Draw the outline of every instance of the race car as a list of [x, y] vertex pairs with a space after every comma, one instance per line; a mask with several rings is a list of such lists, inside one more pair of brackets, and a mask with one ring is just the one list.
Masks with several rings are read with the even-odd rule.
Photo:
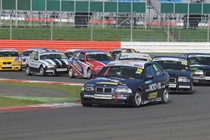
[[135, 53], [120, 53], [116, 56], [115, 60], [117, 61], [118, 60], [139, 60], [146, 61], [150, 62], [152, 59], [149, 54]]
[[15, 49], [8, 49], [10, 48], [6, 49], [7, 48], [3, 49], [0, 49], [0, 70], [15, 70], [22, 71], [22, 67], [21, 58], [17, 50]]
[[73, 56], [76, 51], [83, 50], [81, 49], [69, 49], [64, 52], [68, 59], [69, 59]]
[[82, 77], [90, 79], [92, 76], [92, 72], [97, 73], [107, 64], [111, 61], [112, 61], [112, 58], [110, 54], [106, 52], [102, 51], [94, 50], [79, 50], [70, 58], [69, 63], [69, 76], [70, 78], [74, 78], [76, 76]]
[[121, 53], [137, 53], [139, 52], [134, 49], [130, 48], [118, 48], [116, 49], [109, 50], [111, 51], [109, 52], [113, 58], [114, 60], [118, 54]]
[[48, 48], [32, 48], [24, 50], [21, 54], [20, 52], [20, 54], [22, 62], [22, 67], [26, 67], [26, 62], [29, 57], [29, 56], [34, 50], [41, 49], [45, 49], [45, 50]]
[[108, 64], [93, 78], [86, 82], [83, 87], [81, 93], [80, 91], [81, 102], [83, 106], [91, 106], [94, 104], [99, 104], [122, 105], [127, 105], [131, 106], [136, 107], [152, 102], [156, 102], [167, 103], [169, 99], [169, 77], [168, 73], [163, 70], [159, 65], [154, 62], [138, 61], [113, 61]]
[[60, 52], [56, 52], [48, 50], [36, 50], [32, 52], [29, 57], [26, 64], [26, 73], [27, 75], [38, 74], [42, 76], [45, 75], [56, 75], [68, 73], [68, 61], [64, 53]]
[[182, 55], [186, 58], [187, 58], [188, 61], [191, 67], [193, 77], [193, 81], [196, 85], [197, 83], [200, 84], [210, 84], [210, 54], [208, 53], [186, 53]]
[[159, 56], [154, 56], [152, 61], [153, 61], [159, 64], [169, 75], [170, 76], [169, 81], [169, 92], [186, 93], [194, 93], [194, 88], [192, 76], [189, 63], [188, 64], [187, 59], [181, 56], [163, 55], [157, 55]]

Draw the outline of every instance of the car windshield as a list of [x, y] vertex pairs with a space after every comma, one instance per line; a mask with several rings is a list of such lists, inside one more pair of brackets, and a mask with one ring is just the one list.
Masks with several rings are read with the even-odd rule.
[[64, 54], [68, 57], [69, 57], [73, 56], [74, 52], [67, 52]]
[[109, 55], [111, 54], [105, 54], [107, 53], [103, 54], [99, 54], [95, 53], [97, 54], [88, 54], [87, 57], [88, 62], [89, 61], [93, 61], [91, 60], [96, 61], [111, 61], [112, 59]]
[[40, 55], [40, 58], [41, 60], [46, 59], [66, 59], [66, 58], [65, 54], [42, 54], [44, 55]]
[[160, 60], [158, 61], [154, 61], [157, 63], [164, 69], [167, 70], [180, 70], [185, 71], [189, 70], [189, 66], [188, 66], [186, 61], [181, 61], [167, 60]]
[[201, 65], [210, 65], [210, 56], [206, 57], [208, 56], [200, 56], [202, 55], [188, 58], [190, 65], [198, 64]]
[[112, 77], [125, 78], [129, 78], [142, 79], [143, 77], [143, 69], [141, 68], [129, 66], [106, 66], [108, 67], [104, 67], [99, 73], [98, 76], [107, 77]]
[[114, 58], [115, 57], [120, 53], [122, 52], [120, 51], [115, 51], [111, 52], [111, 54]]
[[21, 54], [23, 56], [28, 56], [34, 51], [26, 51]]
[[149, 59], [143, 58], [121, 58], [118, 60], [138, 60], [147, 61]]
[[18, 52], [14, 51], [6, 51], [4, 52], [0, 52], [0, 57], [18, 57], [19, 56]]

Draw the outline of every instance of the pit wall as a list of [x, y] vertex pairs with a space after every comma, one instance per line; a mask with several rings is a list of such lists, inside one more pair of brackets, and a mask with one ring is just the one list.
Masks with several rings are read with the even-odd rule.
[[64, 51], [68, 49], [93, 49], [107, 51], [107, 52], [111, 50], [111, 49], [120, 48], [132, 48], [137, 50], [141, 52], [162, 53], [175, 53], [196, 52], [201, 52], [210, 53], [210, 43], [208, 42], [156, 42], [109, 42], [79, 41], [50, 41], [30, 40], [0, 40], [0, 49], [3, 48], [14, 48], [18, 50], [18, 51], [22, 51], [29, 48], [43, 48], [56, 49], [62, 51]]

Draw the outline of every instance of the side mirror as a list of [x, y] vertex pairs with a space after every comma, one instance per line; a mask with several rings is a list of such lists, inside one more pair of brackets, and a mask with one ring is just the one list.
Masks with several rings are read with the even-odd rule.
[[81, 61], [85, 61], [84, 58], [80, 58], [79, 60]]
[[146, 80], [150, 79], [154, 79], [154, 76], [152, 75], [147, 75], [146, 78]]
[[96, 72], [92, 72], [92, 78], [96, 78], [97, 76]]

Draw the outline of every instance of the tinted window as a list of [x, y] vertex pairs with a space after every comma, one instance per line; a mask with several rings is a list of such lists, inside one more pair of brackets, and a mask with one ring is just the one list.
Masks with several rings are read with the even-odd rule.
[[210, 65], [210, 55], [209, 57], [205, 56], [203, 56], [199, 55], [199, 56], [190, 57], [188, 58], [190, 66], [191, 65], [197, 64], [204, 65]]
[[0, 57], [16, 57], [14, 56], [18, 57], [19, 56], [18, 52], [14, 51], [6, 51], [4, 52], [0, 52]]
[[151, 75], [149, 76], [154, 76], [154, 78], [156, 74], [155, 73], [152, 65], [150, 65], [146, 67], [146, 76]]
[[87, 60], [92, 61], [90, 60], [101, 61], [111, 61], [111, 56], [110, 58], [109, 54], [88, 54], [87, 56]]
[[99, 72], [98, 76], [108, 77], [112, 77], [127, 78], [132, 78], [141, 79], [143, 76], [143, 70], [142, 68], [127, 66], [108, 66], [110, 67], [105, 67]]

